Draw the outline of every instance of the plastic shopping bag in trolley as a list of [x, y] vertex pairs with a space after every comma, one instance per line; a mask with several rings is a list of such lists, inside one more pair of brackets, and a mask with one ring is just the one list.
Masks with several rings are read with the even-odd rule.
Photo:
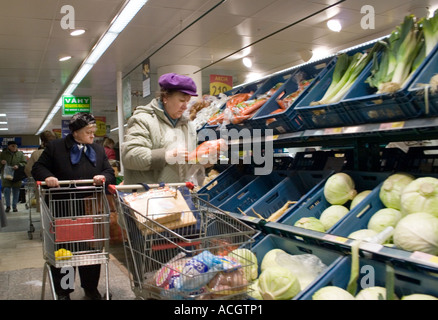
[[144, 192], [136, 192], [125, 195], [123, 199], [133, 210], [133, 214], [137, 222], [137, 227], [148, 234], [152, 232], [163, 232], [163, 227], [173, 230], [181, 230], [187, 227], [196, 225], [198, 221], [196, 211], [190, 197], [190, 194], [187, 188], [172, 188], [165, 186], [166, 187], [155, 189], [150, 189]]

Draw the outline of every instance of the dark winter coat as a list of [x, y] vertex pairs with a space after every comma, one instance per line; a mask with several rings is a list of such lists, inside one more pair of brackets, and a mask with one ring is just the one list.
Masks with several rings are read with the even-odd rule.
[[[26, 164], [26, 158], [23, 152], [19, 151], [13, 153], [7, 148], [6, 148], [0, 153], [0, 162], [2, 161], [1, 160], [6, 160], [7, 164], [7, 165], [12, 166], [16, 165], [24, 169], [24, 168]], [[8, 187], [21, 187], [22, 183], [22, 180], [13, 182], [11, 180], [5, 179], [3, 177], [3, 173], [5, 166], [0, 163], [1, 176], [2, 178], [2, 186], [3, 188]]]
[[96, 175], [105, 175], [105, 185], [115, 184], [116, 182], [114, 171], [109, 162], [102, 145], [95, 143], [91, 145], [96, 153], [96, 166], [93, 165], [83, 153], [79, 164], [73, 165], [70, 159], [70, 150], [74, 144], [74, 137], [70, 134], [64, 138], [49, 142], [38, 160], [33, 166], [31, 171], [33, 178], [37, 181], [43, 181], [48, 177], [54, 176], [59, 180], [78, 180], [91, 179]]

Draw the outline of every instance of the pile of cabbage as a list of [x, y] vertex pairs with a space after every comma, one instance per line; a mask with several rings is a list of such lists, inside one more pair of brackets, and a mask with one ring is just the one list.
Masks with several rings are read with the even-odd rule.
[[[386, 288], [379, 286], [373, 286], [362, 289], [355, 295], [344, 289], [336, 286], [327, 286], [321, 288], [315, 292], [312, 296], [312, 300], [387, 300], [387, 292]], [[413, 294], [405, 295], [400, 300], [438, 300], [438, 298], [434, 296], [426, 294], [414, 293]], [[393, 299], [397, 300], [399, 299], [396, 295]]]
[[342, 172], [334, 174], [328, 178], [324, 186], [323, 192], [325, 198], [330, 205], [322, 212], [319, 218], [313, 217], [304, 217], [298, 220], [294, 225], [295, 226], [319, 232], [326, 232], [347, 214], [369, 194], [372, 190], [364, 190], [358, 193], [355, 186], [355, 183], [351, 176], [345, 173]]
[[399, 172], [388, 177], [383, 183], [379, 193], [379, 197], [384, 207], [373, 214], [368, 222], [367, 229], [358, 230], [350, 234], [349, 238], [361, 240], [368, 240], [389, 229], [393, 229], [392, 237], [387, 238], [385, 244], [392, 245], [398, 248], [409, 251], [420, 251], [434, 255], [438, 255], [438, 179], [433, 177], [420, 177], [416, 178], [412, 175], [407, 173]]
[[260, 265], [260, 274], [258, 274], [258, 267], [257, 258], [254, 253], [247, 249], [240, 249], [239, 255], [243, 256], [254, 263], [250, 268], [244, 272], [248, 280], [253, 282], [250, 288], [250, 294], [254, 299], [261, 300], [288, 300], [292, 299], [305, 288], [327, 267], [316, 255], [310, 254], [303, 254], [293, 255], [288, 253], [281, 249], [277, 248], [267, 252], [263, 258]]

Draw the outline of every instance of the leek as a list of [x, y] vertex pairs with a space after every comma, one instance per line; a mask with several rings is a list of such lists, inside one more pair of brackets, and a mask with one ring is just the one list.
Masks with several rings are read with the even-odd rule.
[[373, 54], [371, 53], [363, 53], [359, 52], [350, 57], [345, 53], [340, 54], [336, 63], [333, 74], [331, 83], [321, 100], [312, 102], [311, 105], [321, 105], [335, 103], [341, 100], [349, 90], [365, 67], [370, 61]]
[[377, 93], [392, 93], [400, 90], [413, 72], [421, 63], [424, 58], [425, 51], [423, 48], [424, 44], [423, 35], [423, 30], [419, 26], [414, 15], [407, 15], [402, 24], [398, 26], [384, 42], [383, 49], [380, 58], [375, 54], [373, 58], [373, 64], [370, 77], [366, 81], [370, 86], [378, 89]]
[[433, 17], [429, 18], [424, 18], [419, 21], [419, 23], [421, 26], [424, 34], [425, 48], [425, 56], [429, 55], [430, 53], [438, 43], [438, 8], [434, 13]]

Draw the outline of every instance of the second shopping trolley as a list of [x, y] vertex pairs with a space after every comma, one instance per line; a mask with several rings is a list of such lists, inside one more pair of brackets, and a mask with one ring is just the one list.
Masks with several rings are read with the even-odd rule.
[[125, 254], [133, 293], [140, 299], [181, 299], [185, 300], [208, 299], [229, 299], [246, 297], [250, 286], [250, 280], [246, 278], [245, 271], [253, 265], [252, 261], [247, 260], [240, 249], [250, 249], [255, 231], [243, 222], [203, 200], [189, 190], [186, 184], [175, 184], [162, 185], [125, 185], [111, 186], [115, 195], [120, 224], [123, 230]]
[[51, 270], [51, 266], [57, 268], [70, 268], [100, 264], [105, 266], [105, 298], [109, 300], [109, 254], [108, 250], [109, 242], [109, 217], [110, 213], [109, 206], [105, 192], [105, 186], [93, 186], [93, 180], [74, 180], [72, 181], [59, 181], [60, 188], [45, 188], [44, 183], [38, 182], [39, 188], [43, 241], [43, 252], [45, 261], [43, 277], [42, 298], [44, 300], [46, 278], [49, 277], [52, 296], [57, 299]]

